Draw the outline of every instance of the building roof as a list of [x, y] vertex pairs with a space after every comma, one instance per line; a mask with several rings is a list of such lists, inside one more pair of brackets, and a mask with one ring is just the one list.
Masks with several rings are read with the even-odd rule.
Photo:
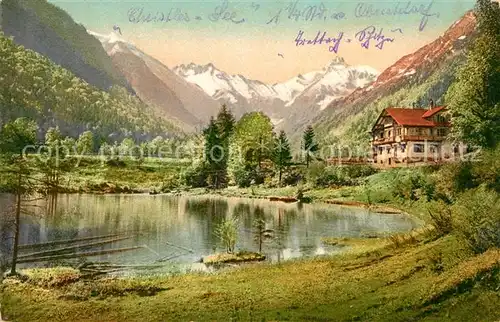
[[435, 107], [429, 110], [421, 117], [426, 118], [427, 118], [432, 116], [442, 110], [445, 109], [445, 106], [437, 106], [439, 107]]
[[441, 106], [430, 109], [423, 109], [401, 108], [388, 108], [384, 111], [395, 120], [399, 125], [408, 126], [419, 126], [432, 127], [436, 125], [436, 123], [432, 121], [427, 119], [445, 108], [445, 106]]

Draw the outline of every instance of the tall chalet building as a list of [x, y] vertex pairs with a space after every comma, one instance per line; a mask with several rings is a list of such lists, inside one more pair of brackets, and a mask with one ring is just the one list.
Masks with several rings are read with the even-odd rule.
[[376, 165], [386, 167], [399, 166], [413, 164], [421, 164], [431, 162], [442, 162], [451, 159], [464, 152], [465, 147], [462, 145], [453, 144], [446, 139], [449, 132], [450, 126], [449, 118], [443, 113], [447, 108], [444, 106], [434, 106], [432, 99], [429, 108], [387, 108], [381, 113], [371, 131], [372, 139], [373, 163]]

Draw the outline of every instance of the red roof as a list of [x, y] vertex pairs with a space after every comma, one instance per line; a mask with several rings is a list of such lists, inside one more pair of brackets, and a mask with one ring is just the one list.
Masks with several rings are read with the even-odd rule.
[[429, 110], [427, 109], [420, 109], [398, 108], [388, 108], [384, 111], [395, 120], [399, 125], [414, 126], [419, 126], [432, 127], [436, 125], [436, 123], [427, 119], [425, 119], [435, 114], [445, 108], [444, 106], [440, 106]]
[[445, 106], [437, 106], [439, 107], [435, 107], [429, 110], [421, 117], [426, 118], [427, 118], [432, 116], [445, 108]]

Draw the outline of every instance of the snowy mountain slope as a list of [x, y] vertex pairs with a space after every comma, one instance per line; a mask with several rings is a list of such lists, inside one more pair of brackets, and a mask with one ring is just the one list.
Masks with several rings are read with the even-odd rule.
[[120, 69], [141, 99], [147, 103], [155, 106], [162, 116], [176, 119], [191, 129], [206, 121], [219, 110], [220, 104], [197, 86], [180, 77], [163, 64], [126, 41], [115, 33], [104, 35], [89, 31], [88, 33], [99, 39], [116, 66]]
[[296, 99], [303, 97], [314, 101], [320, 109], [325, 107], [334, 99], [347, 95], [352, 91], [374, 81], [379, 72], [368, 66], [348, 66], [342, 58], [336, 58], [327, 66], [319, 71], [313, 71], [303, 75], [299, 75], [282, 83], [268, 85], [256, 80], [251, 80], [239, 75], [230, 75], [216, 68], [213, 64], [197, 65], [193, 63], [174, 67], [173, 71], [188, 81], [199, 86], [209, 95], [217, 99], [224, 99], [232, 103], [237, 103], [239, 97], [245, 100], [280, 100], [287, 106], [293, 105]]

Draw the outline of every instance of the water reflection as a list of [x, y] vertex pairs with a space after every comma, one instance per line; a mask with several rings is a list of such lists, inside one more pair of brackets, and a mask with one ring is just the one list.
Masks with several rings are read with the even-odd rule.
[[[214, 233], [215, 228], [228, 216], [237, 216], [239, 220], [239, 236], [236, 248], [257, 251], [259, 247], [254, 222], [257, 217], [265, 221], [267, 229], [275, 230], [271, 239], [263, 243], [263, 252], [274, 262], [302, 256], [315, 256], [340, 251], [340, 248], [323, 246], [321, 242], [321, 237], [350, 236], [354, 237], [367, 232], [385, 232], [406, 231], [416, 226], [409, 217], [398, 215], [386, 215], [370, 213], [367, 210], [320, 204], [308, 205], [286, 204], [253, 199], [135, 195], [59, 195], [57, 201], [57, 206], [46, 207], [48, 203], [40, 201], [36, 217], [23, 217], [21, 231], [21, 244], [38, 243], [63, 239], [71, 239], [133, 232], [135, 237], [100, 246], [95, 250], [139, 246], [146, 246], [143, 250], [93, 257], [92, 260], [128, 264], [143, 264], [154, 263], [160, 259], [173, 258], [168, 263], [183, 265], [190, 265], [206, 255], [213, 253], [218, 247], [218, 241]], [[0, 198], [0, 203], [9, 201]]]

